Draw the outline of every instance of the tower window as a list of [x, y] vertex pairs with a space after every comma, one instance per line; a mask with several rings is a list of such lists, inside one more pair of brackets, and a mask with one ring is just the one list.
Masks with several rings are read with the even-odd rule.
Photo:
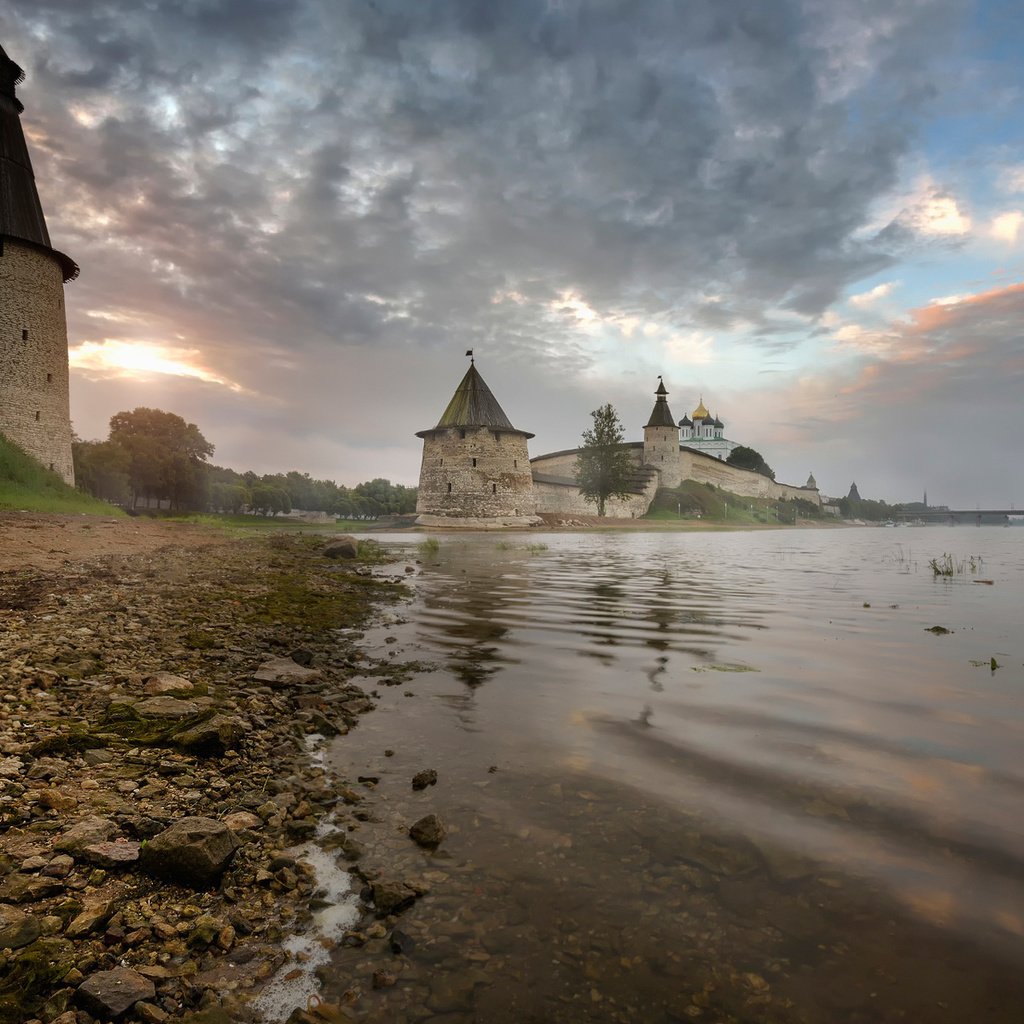
[[443, 458], [444, 457], [440, 458], [440, 466], [443, 467], [444, 462]]
[[27, 328], [22, 328], [22, 340], [28, 340], [29, 333]]
[[472, 466], [475, 467], [477, 466], [477, 458], [473, 457], [475, 458], [472, 458]]
[[452, 484], [449, 482], [447, 485], [447, 493], [452, 493]]
[[39, 422], [40, 418], [40, 412], [36, 410], [35, 415], [35, 421]]
[[49, 468], [52, 472], [55, 468], [54, 463], [50, 462], [49, 464]]
[[47, 378], [46, 376], [47, 383], [52, 383], [52, 373], [47, 373]]
[[460, 438], [465, 440], [466, 436], [466, 431], [464, 430], [460, 430]]
[[496, 484], [493, 484], [492, 482], [492, 494], [496, 494]]
[[517, 468], [518, 464], [517, 460], [514, 460], [514, 468]]

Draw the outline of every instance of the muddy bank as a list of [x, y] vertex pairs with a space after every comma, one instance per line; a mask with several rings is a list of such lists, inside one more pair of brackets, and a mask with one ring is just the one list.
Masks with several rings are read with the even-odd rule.
[[[375, 686], [402, 683], [404, 670], [358, 650], [359, 627], [404, 596], [401, 578], [370, 569], [365, 545], [356, 559], [324, 557], [324, 538], [286, 534], [235, 541], [211, 531], [162, 523], [5, 516], [0, 526], [4, 555], [0, 589], [0, 1021], [81, 1024], [105, 1020], [230, 1019], [255, 1019], [246, 999], [287, 960], [281, 944], [339, 894], [322, 892], [313, 865], [322, 846], [345, 849], [348, 833], [359, 826], [361, 795], [311, 755], [310, 737], [344, 734], [374, 704]], [[31, 548], [12, 549], [11, 537], [38, 538]], [[288, 851], [316, 839], [301, 856]]]

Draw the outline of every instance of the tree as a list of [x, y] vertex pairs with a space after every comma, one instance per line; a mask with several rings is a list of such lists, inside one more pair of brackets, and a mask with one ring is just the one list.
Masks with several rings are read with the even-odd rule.
[[204, 506], [208, 483], [206, 461], [214, 450], [214, 446], [208, 442], [194, 423], [188, 423], [178, 415], [160, 410], [140, 407], [130, 412], [120, 412], [111, 418], [109, 441], [121, 447], [128, 455], [128, 478], [133, 498], [146, 497], [168, 500], [174, 509]]
[[127, 452], [121, 447], [109, 441], [83, 441], [74, 437], [72, 447], [76, 486], [95, 497], [117, 504], [126, 504], [129, 499], [130, 488], [128, 475], [129, 461]]
[[760, 453], [753, 449], [745, 446], [737, 446], [730, 453], [726, 460], [727, 464], [743, 469], [754, 471], [775, 480], [775, 473], [762, 457]]
[[623, 446], [624, 432], [616, 412], [610, 403], [592, 411], [593, 427], [583, 432], [581, 448], [577, 459], [576, 480], [585, 499], [597, 503], [599, 516], [605, 516], [605, 501], [611, 496], [627, 497], [631, 494], [634, 466], [628, 450]]

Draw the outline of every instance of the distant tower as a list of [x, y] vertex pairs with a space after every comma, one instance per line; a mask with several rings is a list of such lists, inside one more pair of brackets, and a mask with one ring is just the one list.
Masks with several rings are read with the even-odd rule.
[[848, 495], [848, 500], [853, 501], [859, 501], [861, 500], [855, 481], [851, 485]]
[[817, 489], [817, 484], [813, 474], [814, 473], [810, 473], [804, 488], [811, 489]]
[[660, 376], [656, 394], [656, 402], [649, 419], [644, 429], [643, 463], [657, 469], [661, 470], [662, 486], [669, 487], [677, 486], [679, 482], [679, 456], [680, 450], [679, 429], [673, 417], [667, 402], [668, 393]]
[[534, 436], [513, 426], [472, 362], [435, 427], [416, 433], [424, 441], [417, 504], [418, 522], [423, 525], [458, 525], [459, 520], [479, 519], [491, 521], [495, 525], [520, 526], [538, 523], [527, 441]]
[[928, 509], [928, 503], [927, 490], [925, 490], [923, 496], [923, 504], [924, 508]]
[[73, 483], [67, 337], [63, 285], [77, 276], [79, 267], [68, 256], [52, 248], [34, 180], [32, 168], [20, 120], [23, 108], [14, 91], [25, 75], [0, 46], [0, 432], [69, 483]]

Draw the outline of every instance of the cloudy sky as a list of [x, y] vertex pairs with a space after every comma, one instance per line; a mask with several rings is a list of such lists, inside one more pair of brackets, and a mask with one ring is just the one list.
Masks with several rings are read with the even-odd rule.
[[350, 484], [376, 475], [414, 484], [420, 460], [414, 431], [434, 425], [465, 368], [467, 347], [515, 425], [536, 433], [532, 454], [574, 446], [597, 404], [614, 403], [632, 439], [639, 439], [661, 373], [677, 420], [703, 400], [726, 423], [726, 436], [761, 450], [781, 480], [802, 483], [813, 470], [824, 493], [845, 494], [854, 479], [863, 496], [960, 504], [1024, 502], [1024, 8], [1014, 0], [108, 0], [8, 0], [0, 13], [0, 42], [26, 70], [23, 119], [54, 244], [81, 263], [81, 278], [68, 288], [73, 424], [83, 438], [104, 437], [111, 414], [141, 405], [170, 409], [199, 424], [222, 465], [265, 472], [295, 468]]

